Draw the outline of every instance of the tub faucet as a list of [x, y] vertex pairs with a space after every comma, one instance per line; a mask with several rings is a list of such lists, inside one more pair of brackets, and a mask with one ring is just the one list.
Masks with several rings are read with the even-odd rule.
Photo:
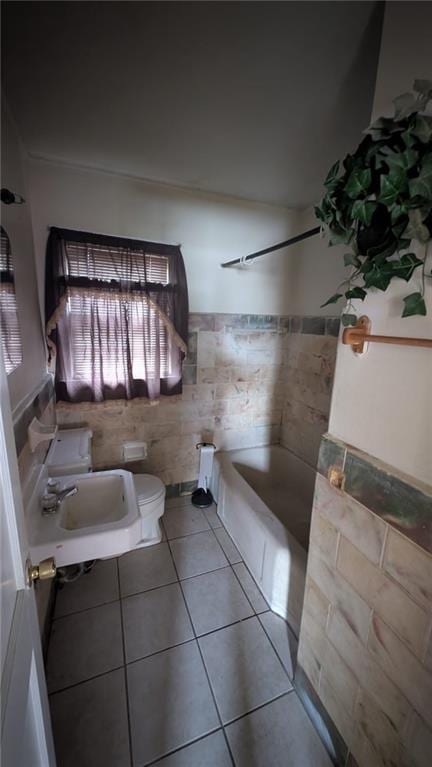
[[47, 515], [56, 513], [59, 509], [63, 501], [66, 497], [74, 495], [78, 492], [78, 488], [75, 486], [70, 486], [58, 492], [48, 492], [42, 496], [42, 514]]

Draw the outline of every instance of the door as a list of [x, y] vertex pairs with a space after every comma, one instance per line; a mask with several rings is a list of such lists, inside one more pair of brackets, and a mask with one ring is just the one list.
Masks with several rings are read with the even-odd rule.
[[27, 582], [28, 548], [25, 530], [22, 500], [8, 390], [2, 355], [0, 353], [0, 518], [1, 622], [1, 743], [0, 760], [2, 767], [55, 767], [55, 760], [48, 701], [34, 591]]

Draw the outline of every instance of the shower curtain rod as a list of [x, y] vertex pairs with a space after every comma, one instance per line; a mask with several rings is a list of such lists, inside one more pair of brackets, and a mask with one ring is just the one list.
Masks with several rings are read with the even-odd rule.
[[319, 234], [321, 228], [319, 226], [306, 231], [287, 240], [264, 249], [250, 254], [244, 257], [235, 259], [221, 263], [221, 267], [225, 268], [246, 262], [283, 248], [294, 244], [303, 240]]

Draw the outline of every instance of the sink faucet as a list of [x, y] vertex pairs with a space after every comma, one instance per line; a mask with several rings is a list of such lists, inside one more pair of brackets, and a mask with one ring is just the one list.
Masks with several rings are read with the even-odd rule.
[[60, 507], [63, 500], [67, 497], [74, 495], [78, 492], [78, 488], [75, 486], [70, 486], [58, 492], [57, 491], [51, 492], [49, 491], [42, 496], [42, 514], [47, 515], [56, 513]]

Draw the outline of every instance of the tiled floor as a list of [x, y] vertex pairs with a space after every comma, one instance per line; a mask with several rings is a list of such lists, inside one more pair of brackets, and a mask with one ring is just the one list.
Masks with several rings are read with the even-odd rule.
[[126, 554], [122, 558], [98, 562], [93, 570], [58, 593], [48, 655], [47, 673], [58, 767], [191, 767], [330, 767], [330, 761], [291, 684], [296, 641], [283, 620], [270, 611], [213, 508], [204, 512], [192, 507], [188, 498], [168, 501], [164, 521], [164, 541], [159, 545]]

